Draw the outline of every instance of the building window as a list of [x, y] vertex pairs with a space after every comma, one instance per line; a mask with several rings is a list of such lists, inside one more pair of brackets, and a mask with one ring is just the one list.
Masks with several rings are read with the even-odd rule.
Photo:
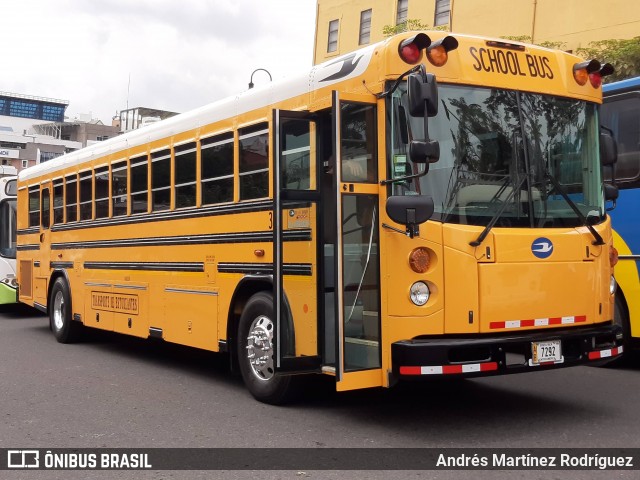
[[175, 182], [175, 208], [192, 207], [196, 205], [196, 176], [197, 166], [196, 143], [192, 142], [184, 145], [174, 147], [175, 157], [174, 170]]
[[234, 189], [234, 153], [233, 132], [203, 139], [200, 141], [201, 149], [202, 195], [202, 204], [207, 205], [233, 201]]
[[52, 160], [53, 159], [64, 154], [56, 152], [49, 152], [41, 151], [40, 154], [40, 161], [41, 163]]
[[28, 166], [28, 160], [22, 160], [22, 168], [28, 168], [29, 164]]
[[329, 53], [337, 51], [338, 47], [338, 40], [339, 20], [333, 20], [329, 22], [328, 45], [327, 52]]
[[364, 45], [370, 42], [371, 19], [372, 13], [372, 8], [361, 12], [360, 23], [359, 45]]
[[265, 123], [244, 129], [239, 132], [239, 145], [240, 149], [239, 162], [240, 190], [240, 200], [244, 200], [268, 197], [269, 191], [269, 168], [268, 151], [269, 147], [268, 136], [268, 125]]
[[408, 11], [408, 0], [398, 0], [397, 7], [397, 13], [396, 24], [400, 24], [406, 21], [407, 21]]
[[434, 22], [434, 26], [446, 25], [449, 23], [450, 7], [450, 0], [436, 0]]
[[104, 141], [110, 138], [108, 137], [110, 136], [105, 135], [103, 136], [97, 136], [96, 141]]

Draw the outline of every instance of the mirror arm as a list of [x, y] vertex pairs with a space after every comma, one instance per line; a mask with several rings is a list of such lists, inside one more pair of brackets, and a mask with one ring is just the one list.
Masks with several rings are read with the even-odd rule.
[[419, 178], [426, 175], [429, 171], [428, 167], [428, 163], [425, 169], [425, 171], [417, 174], [401, 177], [390, 179], [382, 180], [378, 183], [382, 186], [398, 182], [400, 182], [412, 179]]

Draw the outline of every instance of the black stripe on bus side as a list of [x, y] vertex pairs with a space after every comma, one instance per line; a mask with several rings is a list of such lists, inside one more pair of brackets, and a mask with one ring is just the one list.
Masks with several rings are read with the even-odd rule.
[[84, 262], [84, 269], [101, 270], [131, 270], [154, 271], [166, 271], [173, 272], [177, 271], [184, 272], [204, 272], [204, 263], [200, 262]]
[[185, 210], [177, 210], [153, 213], [137, 214], [130, 216], [126, 216], [82, 221], [65, 224], [58, 224], [51, 227], [52, 232], [122, 225], [186, 219], [243, 213], [249, 213], [272, 210], [273, 206], [273, 200], [263, 200], [263, 201], [239, 203]]
[[[273, 274], [273, 263], [226, 263], [220, 262], [217, 267], [219, 273], [240, 273], [263, 274]], [[295, 264], [285, 264], [283, 267], [283, 273], [287, 275], [291, 275], [308, 276], [312, 275], [312, 268], [311, 264]]]
[[40, 245], [38, 244], [26, 244], [24, 245], [17, 245], [16, 248], [17, 251], [21, 251], [38, 250], [40, 249]]
[[[247, 243], [256, 242], [272, 242], [273, 238], [273, 231], [263, 231], [261, 232], [248, 232], [213, 234], [172, 236], [170, 237], [154, 237], [77, 242], [51, 243], [52, 250], [131, 247], [142, 246], [171, 246], [211, 244]], [[303, 230], [289, 230], [284, 232], [284, 237], [286, 241], [311, 241], [311, 230], [305, 229]]]
[[50, 262], [50, 268], [57, 269], [73, 269], [73, 262]]
[[40, 229], [36, 226], [37, 227], [31, 227], [24, 229], [17, 230], [17, 235], [24, 235], [28, 234], [39, 233]]

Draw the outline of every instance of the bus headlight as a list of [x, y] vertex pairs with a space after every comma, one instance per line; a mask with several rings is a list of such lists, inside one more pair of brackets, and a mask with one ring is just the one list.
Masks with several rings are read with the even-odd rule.
[[420, 306], [425, 305], [428, 301], [430, 296], [430, 292], [429, 288], [425, 282], [419, 281], [414, 283], [411, 287], [410, 292], [410, 296], [411, 300], [415, 305]]
[[614, 295], [616, 293], [617, 287], [617, 283], [613, 275], [612, 275], [610, 279], [610, 295]]

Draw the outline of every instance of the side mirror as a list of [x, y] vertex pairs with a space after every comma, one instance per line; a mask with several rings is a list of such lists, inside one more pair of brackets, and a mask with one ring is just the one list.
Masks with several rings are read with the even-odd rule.
[[394, 222], [405, 225], [408, 236], [412, 238], [420, 233], [418, 226], [430, 219], [434, 211], [434, 203], [432, 197], [421, 195], [412, 195], [410, 196], [392, 196], [387, 199], [386, 206], [386, 211], [388, 215]]
[[617, 145], [612, 135], [605, 131], [601, 131], [600, 136], [600, 154], [601, 164], [604, 166], [610, 166], [614, 165], [617, 161]]
[[608, 184], [604, 184], [604, 193], [605, 201], [612, 202], [612, 206], [609, 208], [607, 208], [607, 212], [612, 210], [615, 209], [617, 201], [619, 194], [619, 190], [616, 186]]
[[408, 75], [408, 105], [410, 115], [414, 117], [423, 117], [425, 116], [432, 117], [438, 114], [438, 94], [437, 83], [435, 75], [419, 72]]
[[423, 164], [427, 163], [427, 169], [429, 163], [434, 163], [439, 160], [440, 150], [438, 141], [417, 141], [415, 140], [410, 142], [409, 157], [413, 163]]

